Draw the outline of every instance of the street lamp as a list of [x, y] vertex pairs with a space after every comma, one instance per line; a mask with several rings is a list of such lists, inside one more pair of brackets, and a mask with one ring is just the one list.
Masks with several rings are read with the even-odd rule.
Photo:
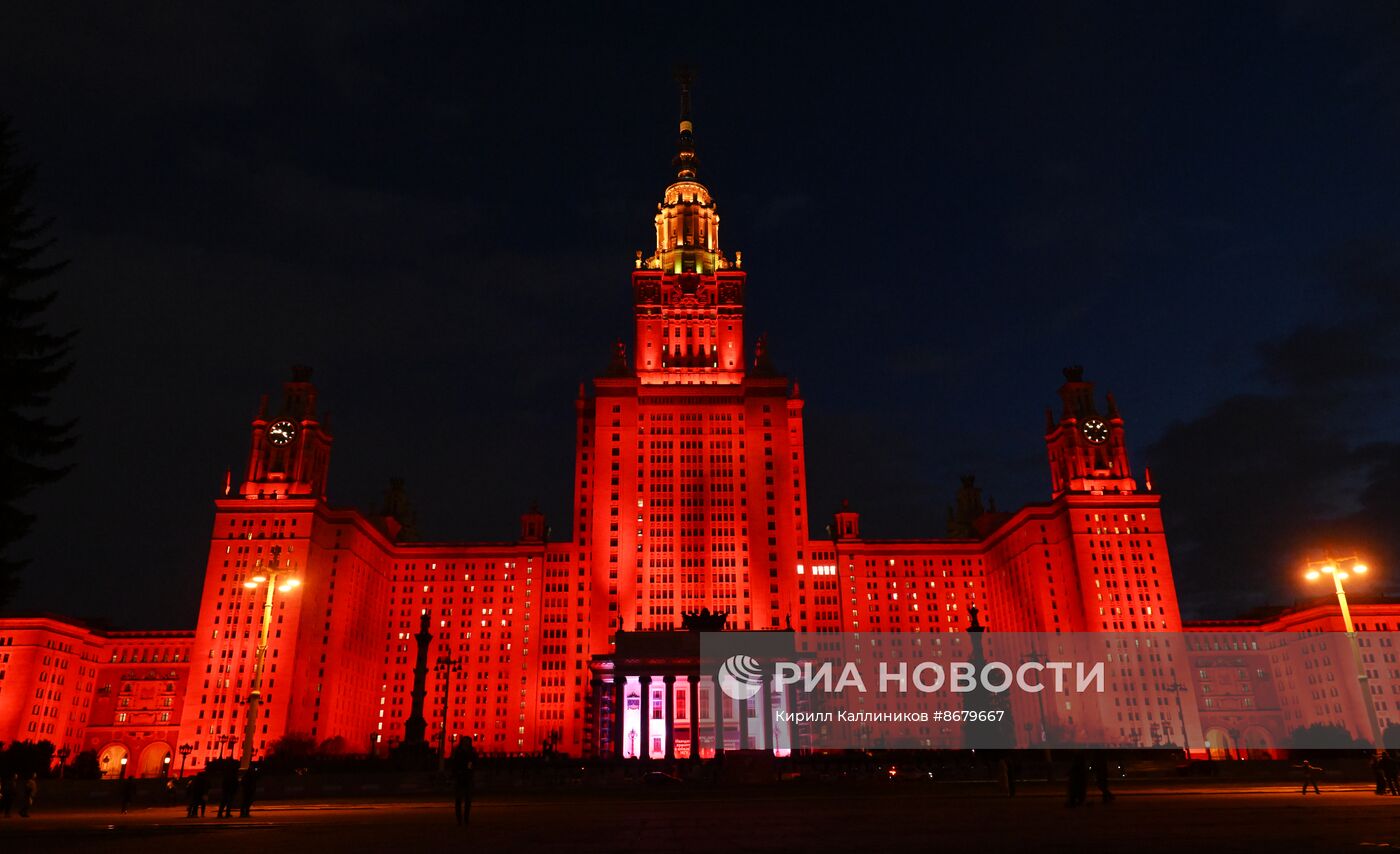
[[[1043, 751], [1046, 768], [1047, 782], [1051, 782], [1053, 775], [1053, 765], [1051, 749], [1048, 743], [1048, 726], [1043, 691], [1036, 693], [1039, 710], [1039, 739]], [[1043, 666], [1047, 659], [1033, 647], [1030, 651], [1023, 656], [1023, 663], [1036, 663]]]
[[240, 761], [240, 770], [246, 771], [251, 765], [257, 720], [261, 701], [261, 685], [272, 615], [274, 596], [275, 591], [287, 593], [300, 586], [300, 580], [289, 576], [289, 569], [278, 568], [281, 546], [271, 546], [271, 555], [261, 572], [244, 583], [244, 587], [253, 590], [266, 584], [266, 592], [247, 708], [244, 740]]
[[1189, 689], [1178, 680], [1164, 689], [1174, 693], [1181, 729], [1182, 745], [1185, 757], [1189, 762], [1190, 758], [1190, 752], [1187, 735], [1187, 729], [1182, 702], [1182, 693]]
[[120, 768], [119, 779], [125, 779], [129, 757], [123, 755], [120, 759]]
[[443, 649], [447, 651], [438, 657], [435, 664], [435, 670], [443, 675], [442, 686], [443, 697], [442, 702], [442, 728], [439, 739], [440, 743], [439, 771], [445, 770], [448, 720], [449, 689], [452, 673], [462, 673], [462, 659], [450, 656], [450, 647], [444, 645]]
[[1350, 642], [1359, 685], [1364, 698], [1374, 748], [1380, 749], [1382, 745], [1382, 736], [1376, 709], [1369, 685], [1369, 678], [1362, 659], [1359, 642], [1351, 617], [1343, 582], [1352, 575], [1365, 575], [1369, 569], [1356, 555], [1339, 558], [1327, 557], [1321, 560], [1308, 561], [1305, 577], [1308, 581], [1316, 581], [1325, 576], [1331, 576], [1347, 636]]
[[168, 779], [170, 767], [172, 760], [170, 753], [166, 753], [163, 758], [162, 763], [162, 779]]
[[[1043, 747], [1048, 743], [1047, 733], [1047, 720], [1042, 692], [1037, 692], [1037, 698], [1039, 705], [1040, 718], [1039, 723], [1039, 739]], [[1045, 657], [1033, 648], [1023, 656], [1023, 663], [1036, 663], [1043, 666], [1045, 662]]]
[[179, 746], [178, 751], [181, 756], [181, 764], [179, 773], [179, 777], [183, 779], [185, 771], [185, 765], [188, 757], [195, 749], [192, 744], [187, 743]]

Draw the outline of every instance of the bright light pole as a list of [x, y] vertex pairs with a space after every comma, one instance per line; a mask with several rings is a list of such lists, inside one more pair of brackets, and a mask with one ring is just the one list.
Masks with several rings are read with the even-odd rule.
[[1371, 731], [1372, 745], [1374, 749], [1382, 749], [1382, 735], [1376, 710], [1359, 644], [1350, 613], [1343, 582], [1352, 575], [1365, 575], [1370, 568], [1355, 555], [1339, 558], [1326, 557], [1322, 560], [1308, 562], [1305, 577], [1308, 581], [1316, 581], [1325, 576], [1331, 576], [1346, 632], [1351, 646], [1359, 686], [1362, 693]]
[[261, 699], [261, 683], [269, 636], [275, 591], [290, 592], [300, 585], [300, 581], [294, 577], [285, 579], [279, 582], [279, 578], [289, 575], [289, 569], [278, 568], [281, 546], [273, 546], [270, 550], [271, 556], [260, 572], [244, 583], [245, 588], [256, 589], [265, 584], [266, 591], [249, 697], [248, 696], [245, 729], [240, 761], [240, 770], [246, 771], [251, 764], [257, 721]]
[[181, 756], [181, 762], [179, 776], [182, 780], [185, 775], [185, 765], [189, 755], [194, 752], [195, 748], [192, 744], [187, 743], [179, 746], [178, 751]]

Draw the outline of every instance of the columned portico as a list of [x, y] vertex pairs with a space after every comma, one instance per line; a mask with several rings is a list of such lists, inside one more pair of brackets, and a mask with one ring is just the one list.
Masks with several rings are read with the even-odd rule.
[[781, 756], [789, 754], [796, 742], [791, 724], [775, 719], [775, 713], [792, 709], [792, 697], [767, 682], [752, 697], [737, 700], [726, 695], [712, 674], [700, 672], [700, 631], [691, 630], [672, 631], [618, 631], [615, 654], [595, 656], [592, 663], [594, 693], [590, 713], [597, 736], [592, 747], [594, 754], [651, 761], [694, 761], [711, 759], [721, 750], [771, 750]]

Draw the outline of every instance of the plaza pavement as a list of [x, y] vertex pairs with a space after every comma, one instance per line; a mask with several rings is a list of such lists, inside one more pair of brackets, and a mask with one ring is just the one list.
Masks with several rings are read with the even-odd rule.
[[918, 784], [731, 787], [727, 789], [675, 787], [557, 794], [492, 795], [478, 799], [469, 828], [456, 827], [450, 804], [436, 798], [391, 801], [270, 802], [257, 805], [250, 819], [185, 819], [183, 807], [144, 807], [122, 815], [113, 810], [71, 809], [45, 813], [41, 801], [31, 819], [0, 819], [0, 851], [203, 852], [429, 852], [433, 851], [638, 852], [676, 853], [953, 851], [1118, 852], [1370, 852], [1400, 846], [1400, 797], [1379, 797], [1360, 785], [1325, 787], [1322, 796], [1301, 796], [1294, 785], [1183, 783], [1122, 785], [1113, 803], [1068, 809], [1060, 788], [1032, 783], [1011, 799], [987, 784], [931, 785]]

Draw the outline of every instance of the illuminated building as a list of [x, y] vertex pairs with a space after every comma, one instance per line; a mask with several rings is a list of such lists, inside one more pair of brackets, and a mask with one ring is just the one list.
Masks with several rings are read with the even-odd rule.
[[[638, 252], [630, 273], [635, 325], [631, 346], [617, 342], [608, 369], [575, 397], [573, 511], [551, 542], [541, 513], [522, 513], [518, 538], [508, 542], [416, 542], [401, 494], [392, 491], [378, 516], [333, 506], [326, 499], [333, 432], [321, 417], [309, 369], [297, 368], [276, 405], [264, 400], [251, 424], [247, 463], [216, 500], [203, 592], [188, 652], [183, 698], [169, 704], [164, 668], [124, 668], [105, 657], [121, 639], [54, 625], [22, 630], [52, 632], [69, 667], [97, 698], [80, 707], [73, 687], [53, 713], [19, 715], [14, 697], [32, 694], [31, 664], [11, 665], [0, 689], [0, 738], [62, 735], [65, 744], [120, 744], [137, 756], [150, 744], [192, 744], [191, 769], [228, 754], [241, 737], [266, 591], [250, 585], [273, 557], [301, 586], [275, 595], [254, 749], [258, 756], [289, 732], [351, 753], [382, 752], [404, 739], [412, 703], [415, 635], [426, 612], [435, 649], [463, 662], [446, 693], [436, 671], [428, 674], [423, 711], [429, 745], [472, 735], [483, 753], [530, 753], [548, 742], [567, 754], [626, 753], [624, 734], [604, 732], [599, 709], [621, 697], [614, 674], [632, 675], [677, 726], [703, 721], [699, 686], [679, 677], [672, 658], [646, 672], [645, 656], [616, 646], [678, 628], [686, 612], [725, 613], [728, 629], [813, 632], [960, 632], [974, 604], [991, 632], [1182, 632], [1158, 494], [1140, 487], [1129, 466], [1123, 417], [1111, 395], [1101, 402], [1079, 368], [1066, 369], [1058, 413], [1047, 412], [1045, 431], [1051, 500], [1009, 513], [987, 512], [971, 479], [966, 479], [946, 536], [878, 541], [862, 535], [860, 513], [848, 506], [814, 521], [808, 506], [803, 402], [796, 384], [779, 374], [765, 340], [750, 348], [744, 330], [747, 281], [740, 254], [721, 250], [717, 201], [699, 177], [688, 87], [684, 85], [675, 179], [661, 194], [651, 253]], [[1180, 726], [1172, 674], [1132, 677], [1142, 705], [1106, 722], [1125, 744]], [[139, 710], [152, 735], [138, 744], [124, 739], [119, 700], [125, 685], [161, 705]], [[662, 755], [692, 752], [687, 740], [669, 728]], [[178, 723], [178, 737], [154, 725], [167, 708]], [[27, 638], [5, 621], [0, 638]]]
[[[1243, 758], [1278, 755], [1294, 731], [1316, 726], [1344, 728], [1358, 737], [1369, 737], [1363, 707], [1341, 614], [1334, 597], [1325, 596], [1290, 608], [1266, 608], [1237, 619], [1192, 621], [1186, 624], [1190, 649], [1191, 675], [1199, 709], [1202, 745], [1216, 758]], [[1400, 628], [1400, 601], [1390, 599], [1352, 598], [1351, 610], [1381, 730], [1400, 723], [1400, 660], [1393, 643]], [[1194, 636], [1210, 642], [1191, 643]]]
[[0, 625], [0, 742], [49, 740], [57, 747], [67, 747], [75, 752], [82, 749], [99, 662], [102, 658], [101, 638], [85, 626], [55, 616], [8, 617]]
[[106, 776], [119, 776], [122, 757], [128, 758], [128, 775], [151, 777], [174, 773], [173, 764], [178, 762], [179, 726], [187, 685], [192, 634], [187, 631], [156, 632], [105, 632], [104, 654], [93, 689], [92, 711], [87, 725], [84, 749], [96, 750], [100, 770]]
[[0, 618], [0, 742], [46, 740], [74, 755], [87, 750], [95, 752], [103, 776], [122, 776], [124, 760], [128, 776], [154, 777], [170, 772], [165, 758], [174, 755], [178, 741], [180, 713], [185, 698], [191, 632], [119, 632], [98, 630], [65, 618], [44, 616]]

